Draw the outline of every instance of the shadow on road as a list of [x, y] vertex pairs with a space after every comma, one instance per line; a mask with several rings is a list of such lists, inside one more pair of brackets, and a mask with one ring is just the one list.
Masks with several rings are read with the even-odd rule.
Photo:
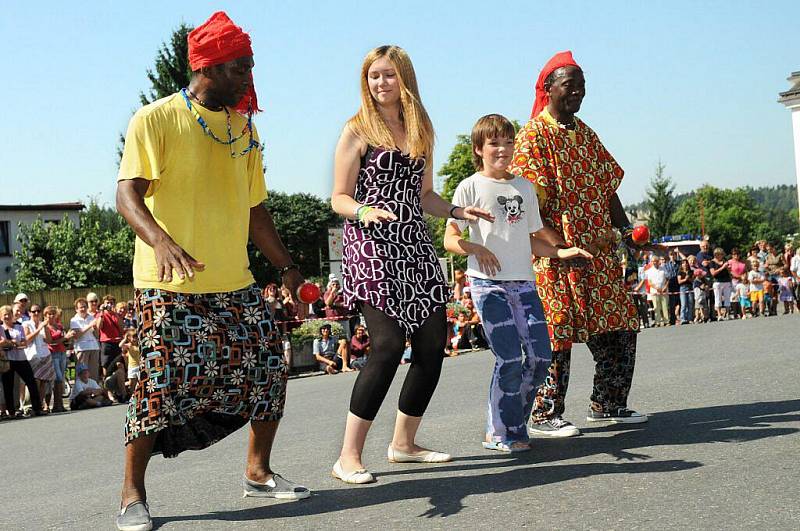
[[[511, 456], [481, 454], [459, 458], [450, 464], [425, 468], [424, 474], [437, 476], [380, 483], [380, 477], [415, 475], [423, 471], [417, 467], [378, 473], [379, 483], [364, 487], [346, 487], [316, 492], [311, 499], [299, 502], [279, 503], [241, 510], [193, 515], [154, 518], [155, 527], [176, 521], [244, 521], [321, 514], [412, 499], [428, 498], [432, 507], [418, 517], [450, 516], [464, 509], [463, 499], [471, 495], [507, 492], [605, 474], [634, 474], [683, 471], [703, 466], [702, 462], [679, 460], [649, 461], [649, 455], [631, 450], [659, 446], [676, 446], [707, 443], [739, 443], [796, 433], [799, 428], [773, 427], [777, 423], [800, 421], [800, 399], [677, 410], [653, 414], [648, 424], [583, 429], [586, 436], [568, 440], [536, 439], [533, 452]], [[551, 464], [558, 461], [582, 458], [599, 454], [609, 454], [622, 463], [604, 463]], [[509, 470], [456, 476], [451, 473], [478, 472], [497, 468]], [[591, 437], [591, 433], [617, 431], [613, 436]]]

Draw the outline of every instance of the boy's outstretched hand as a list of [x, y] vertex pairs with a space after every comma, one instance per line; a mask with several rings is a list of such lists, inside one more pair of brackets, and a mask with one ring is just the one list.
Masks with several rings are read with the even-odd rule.
[[593, 255], [585, 250], [577, 247], [572, 247], [568, 248], [559, 248], [557, 251], [557, 257], [560, 259], [565, 260], [569, 267], [578, 267], [580, 268], [585, 267], [589, 264], [589, 260], [593, 258]]

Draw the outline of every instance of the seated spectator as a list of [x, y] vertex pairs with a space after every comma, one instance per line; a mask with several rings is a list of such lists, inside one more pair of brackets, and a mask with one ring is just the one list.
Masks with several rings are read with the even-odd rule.
[[349, 365], [354, 369], [359, 370], [366, 364], [370, 348], [370, 339], [366, 332], [366, 328], [360, 324], [355, 327], [354, 335], [350, 338], [349, 351], [350, 361]]
[[488, 347], [480, 317], [475, 309], [473, 299], [464, 299], [464, 311], [468, 323], [469, 335], [468, 339], [472, 349], [474, 350]]
[[319, 363], [320, 370], [324, 370], [327, 374], [335, 374], [340, 371], [349, 372], [353, 370], [349, 366], [346, 340], [342, 339], [340, 340], [331, 335], [331, 325], [325, 324], [319, 328], [320, 337], [314, 340], [313, 347], [313, 351], [315, 358]]
[[107, 406], [112, 404], [107, 391], [103, 390], [97, 382], [89, 377], [90, 373], [88, 366], [80, 363], [76, 368], [76, 379], [70, 395], [70, 409], [75, 410]]
[[302, 324], [297, 320], [306, 318], [306, 309], [303, 304], [298, 304], [294, 299], [294, 297], [290, 290], [283, 285], [280, 289], [282, 303], [283, 305], [285, 318], [288, 321], [285, 325], [286, 332], [290, 332]]
[[452, 336], [450, 340], [450, 344], [451, 348], [450, 353], [451, 356], [457, 356], [459, 350], [468, 350], [472, 348], [470, 341], [471, 335], [467, 318], [466, 313], [460, 312], [457, 317], [456, 322], [452, 324]]
[[110, 394], [114, 403], [122, 403], [127, 402], [130, 397], [128, 390], [126, 378], [127, 372], [121, 357], [117, 357], [114, 369], [104, 380], [104, 387]]
[[400, 362], [401, 365], [403, 365], [411, 362], [412, 356], [412, 349], [410, 341], [406, 338], [404, 352]]

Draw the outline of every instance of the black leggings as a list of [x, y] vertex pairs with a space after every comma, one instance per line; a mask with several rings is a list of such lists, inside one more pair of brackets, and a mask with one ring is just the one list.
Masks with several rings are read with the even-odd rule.
[[[359, 373], [353, 388], [350, 405], [350, 412], [360, 418], [373, 421], [387, 393], [396, 372], [404, 351], [406, 334], [396, 320], [369, 305], [363, 305], [362, 308], [370, 338], [371, 348], [366, 364]], [[413, 352], [411, 364], [400, 394], [398, 410], [409, 416], [422, 417], [437, 386], [442, 366], [447, 335], [445, 307], [433, 313], [411, 337]]]
[[[42, 410], [42, 402], [38, 390], [30, 363], [26, 360], [24, 361], [10, 360], [10, 370], [2, 374], [2, 380], [6, 409], [13, 414], [15, 409], [14, 390], [14, 373], [18, 374], [25, 384], [28, 389], [33, 410], [38, 412]], [[20, 404], [20, 409], [22, 408], [22, 404]]]

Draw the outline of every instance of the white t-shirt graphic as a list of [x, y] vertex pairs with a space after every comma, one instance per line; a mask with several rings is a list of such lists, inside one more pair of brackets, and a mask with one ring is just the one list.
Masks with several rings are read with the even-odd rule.
[[472, 254], [468, 258], [468, 267], [466, 274], [472, 277], [508, 281], [512, 280], [533, 281], [532, 257], [529, 235], [543, 227], [539, 211], [537, 197], [532, 183], [524, 178], [516, 177], [509, 179], [493, 179], [478, 172], [464, 180], [458, 186], [453, 197], [453, 204], [460, 206], [476, 206], [492, 213], [495, 217], [494, 223], [484, 220], [470, 221], [450, 219], [448, 221], [456, 224], [462, 232], [469, 227], [469, 241], [485, 246], [495, 254], [502, 269], [492, 278], [481, 271], [477, 259]]

